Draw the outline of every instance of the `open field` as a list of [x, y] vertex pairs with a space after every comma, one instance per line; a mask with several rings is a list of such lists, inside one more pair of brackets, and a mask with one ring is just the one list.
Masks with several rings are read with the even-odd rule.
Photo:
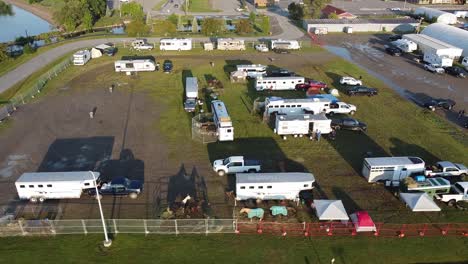
[[[239, 154], [262, 160], [267, 171], [279, 171], [282, 166], [287, 171], [308, 171], [314, 173], [319, 187], [314, 190], [314, 198], [341, 198], [349, 213], [362, 209], [369, 211], [374, 221], [394, 223], [438, 222], [466, 222], [468, 211], [461, 211], [442, 205], [443, 211], [439, 213], [412, 213], [390, 192], [377, 184], [368, 184], [360, 175], [362, 160], [369, 151], [375, 156], [406, 155], [420, 156], [428, 163], [445, 159], [468, 164], [466, 134], [430, 112], [422, 110], [399, 96], [392, 90], [360, 69], [328, 53], [318, 51], [294, 53], [287, 55], [227, 52], [199, 55], [174, 52], [162, 54], [158, 52], [144, 54], [155, 55], [159, 63], [168, 58], [174, 62], [174, 73], [143, 73], [130, 77], [114, 73], [112, 62], [117, 58], [105, 57], [93, 60], [84, 67], [72, 67], [48, 84], [46, 95], [19, 110], [8, 127], [0, 135], [0, 174], [2, 178], [0, 200], [3, 206], [9, 207], [18, 214], [27, 218], [98, 218], [96, 202], [88, 197], [77, 200], [50, 201], [40, 205], [30, 205], [15, 200], [14, 181], [23, 171], [86, 170], [101, 167], [105, 176], [121, 175], [145, 180], [144, 193], [137, 199], [104, 197], [103, 201], [106, 218], [158, 218], [167, 205], [188, 194], [206, 201], [207, 207], [205, 213], [213, 217], [232, 217], [232, 203], [227, 201], [224, 191], [232, 189], [232, 177], [218, 177], [211, 171], [210, 162], [218, 158]], [[342, 89], [338, 82], [341, 75], [362, 76], [366, 84], [379, 88], [379, 95], [371, 98], [342, 96], [342, 100], [358, 106], [356, 117], [367, 123], [369, 130], [367, 134], [339, 131], [336, 141], [312, 142], [304, 138], [281, 140], [259, 116], [250, 113], [255, 99], [263, 96], [305, 97], [302, 92], [256, 93], [251, 84], [229, 84], [228, 73], [239, 63], [258, 63], [290, 69], [302, 75], [327, 82], [330, 86]], [[225, 88], [218, 92], [226, 104], [235, 126], [235, 142], [203, 144], [191, 140], [191, 115], [183, 111], [184, 78], [188, 76], [197, 76], [202, 88], [215, 77], [223, 82]], [[88, 114], [95, 106], [97, 110], [95, 119], [89, 119]], [[107, 89], [112, 84], [117, 84], [116, 90], [111, 94]], [[314, 216], [307, 214], [301, 220], [315, 220]], [[121, 49], [119, 57], [127, 52]]]
[[[188, 10], [189, 8], [189, 12], [217, 12], [220, 10], [214, 10], [212, 7], [211, 0], [190, 0]], [[181, 5], [183, 10], [185, 7], [183, 3]]]
[[468, 260], [467, 239], [449, 237], [416, 239], [332, 238], [316, 239], [249, 236], [178, 236], [159, 236], [125, 235], [119, 234], [114, 240], [111, 248], [107, 249], [102, 247], [102, 236], [95, 235], [81, 236], [58, 236], [45, 239], [40, 237], [32, 238], [0, 238], [2, 256], [0, 263], [30, 263], [32, 259], [40, 263], [49, 262], [52, 255], [63, 263], [192, 263], [265, 263], [269, 264], [278, 263], [329, 263], [333, 257], [336, 264], [349, 263], [370, 263], [377, 259], [379, 263], [464, 263]]

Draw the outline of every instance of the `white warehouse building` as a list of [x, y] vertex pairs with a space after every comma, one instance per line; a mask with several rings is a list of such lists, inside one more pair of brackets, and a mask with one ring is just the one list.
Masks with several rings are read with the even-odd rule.
[[413, 32], [419, 23], [415, 20], [411, 18], [402, 18], [400, 19], [311, 19], [303, 21], [303, 27], [310, 33], [318, 34], [317, 32], [321, 32], [320, 34], [325, 34], [329, 32], [345, 32], [349, 33], [354, 32], [377, 32], [381, 31], [392, 32]]
[[423, 34], [404, 34], [402, 39], [406, 39], [416, 43], [420, 51], [425, 54], [430, 53], [434, 54], [438, 56], [445, 56], [453, 59], [461, 56], [463, 50], [448, 43], [442, 41]]
[[440, 23], [449, 24], [456, 24], [457, 22], [457, 18], [455, 14], [451, 13], [450, 13], [436, 9], [424, 7], [419, 7], [415, 9], [414, 14], [422, 16], [425, 16], [431, 19], [436, 18], [436, 22]]
[[468, 31], [452, 26], [440, 23], [435, 23], [426, 27], [421, 33], [423, 34], [442, 41], [462, 49], [462, 57], [468, 57]]

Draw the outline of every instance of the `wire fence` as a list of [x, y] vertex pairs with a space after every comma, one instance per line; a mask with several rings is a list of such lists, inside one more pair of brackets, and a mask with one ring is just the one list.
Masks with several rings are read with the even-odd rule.
[[57, 76], [67, 68], [71, 65], [71, 58], [68, 58], [56, 65], [48, 71], [40, 76], [33, 84], [26, 88], [21, 91], [12, 98], [7, 103], [0, 107], [0, 121], [1, 121], [8, 117], [19, 107], [27, 103], [38, 95], [49, 81]]
[[[169, 220], [149, 219], [106, 219], [106, 227], [109, 233], [116, 234], [122, 233], [139, 234], [166, 234], [170, 235], [189, 234], [219, 234], [223, 233], [230, 234], [264, 234], [286, 236], [324, 237], [335, 236], [363, 236], [386, 237], [398, 237], [453, 236], [468, 237], [468, 223], [459, 223], [439, 224], [435, 223], [415, 224], [388, 224], [376, 223], [374, 232], [357, 232], [356, 228], [353, 223], [330, 222], [318, 223], [288, 223], [253, 221], [239, 221], [235, 219], [173, 219]], [[103, 233], [102, 223], [100, 219], [64, 220], [17, 220], [7, 219], [0, 222], [0, 236], [23, 236], [69, 234]]]

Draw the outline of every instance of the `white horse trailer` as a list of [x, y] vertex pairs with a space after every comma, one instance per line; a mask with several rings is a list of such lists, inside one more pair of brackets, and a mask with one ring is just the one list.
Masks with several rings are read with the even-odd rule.
[[231, 119], [223, 102], [219, 100], [214, 100], [211, 104], [213, 115], [215, 126], [216, 124], [218, 139], [220, 141], [233, 141], [234, 139], [234, 130]]
[[296, 89], [296, 85], [305, 83], [305, 78], [300, 76], [296, 76], [274, 77], [264, 77], [260, 76], [256, 78], [255, 87], [256, 91], [269, 90], [294, 90]]
[[237, 71], [243, 71], [247, 73], [247, 77], [251, 78], [262, 77], [266, 75], [267, 74], [266, 69], [267, 71], [267, 66], [259, 64], [256, 65], [254, 64], [252, 65], [237, 65]]
[[220, 50], [240, 50], [242, 51], [246, 49], [245, 42], [245, 41], [241, 39], [225, 38], [221, 38], [217, 40], [217, 49]]
[[378, 157], [376, 158], [365, 158], [364, 161], [362, 171], [363, 176], [369, 181], [367, 182], [373, 182], [389, 180], [393, 182], [398, 183], [405, 178], [413, 174], [419, 173], [424, 176], [425, 166], [425, 162], [421, 158], [417, 157]]
[[91, 52], [88, 50], [80, 50], [73, 54], [73, 64], [76, 65], [81, 66], [86, 64], [91, 58]]
[[279, 39], [275, 40], [271, 40], [271, 49], [283, 49], [292, 50], [296, 50], [301, 48], [299, 42], [295, 40], [286, 40]]
[[281, 136], [285, 139], [287, 135], [302, 136], [306, 135], [310, 135], [314, 131], [320, 130], [321, 134], [328, 134], [332, 131], [331, 126], [331, 120], [329, 119], [323, 113], [321, 114], [313, 115], [309, 114], [289, 115], [277, 115], [276, 117], [275, 128], [274, 132]]
[[184, 51], [191, 50], [192, 48], [192, 39], [172, 38], [174, 39], [161, 39], [160, 42], [160, 50], [163, 51]]
[[151, 71], [155, 71], [156, 67], [154, 62], [151, 60], [119, 60], [114, 63], [116, 73], [117, 72], [132, 72]]
[[[22, 174], [15, 183], [19, 198], [23, 200], [29, 200], [32, 202], [43, 202], [47, 199], [65, 199], [80, 198], [83, 191], [91, 188], [95, 188], [95, 182], [92, 174], [88, 171], [81, 171], [79, 172], [49, 172], [27, 173]], [[100, 173], [94, 172], [95, 177], [98, 178]]]
[[315, 179], [312, 173], [287, 172], [285, 173], [236, 173], [236, 200], [260, 199], [263, 200], [298, 200], [300, 191], [312, 190]]
[[278, 114], [285, 114], [287, 115], [302, 114], [306, 113], [311, 114], [317, 114], [322, 113], [329, 109], [331, 103], [329, 99], [323, 98], [317, 98], [295, 99], [285, 99], [278, 97], [269, 97], [265, 99], [265, 115]]

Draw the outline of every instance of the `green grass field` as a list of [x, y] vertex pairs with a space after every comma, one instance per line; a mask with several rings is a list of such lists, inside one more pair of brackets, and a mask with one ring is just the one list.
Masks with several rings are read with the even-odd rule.
[[[188, 9], [189, 9], [190, 12], [218, 12], [221, 10], [214, 10], [211, 5], [211, 0], [190, 0]], [[185, 10], [185, 6], [184, 4], [180, 4], [182, 5], [182, 9]]]
[[286, 263], [303, 264], [316, 263], [330, 263], [334, 257], [336, 264], [352, 263], [464, 263], [468, 260], [468, 239], [450, 237], [438, 238], [391, 239], [377, 238], [303, 238], [241, 235], [180, 236], [161, 236], [125, 235], [119, 234], [113, 241], [113, 245], [109, 248], [102, 248], [103, 235], [90, 235], [86, 236], [72, 235], [67, 236], [24, 238], [16, 237], [0, 239], [2, 256], [0, 263], [30, 263], [33, 259], [35, 263], [58, 262], [63, 263], [175, 263], [180, 264], [189, 263], [193, 264], [222, 263], [263, 263], [267, 264]]

